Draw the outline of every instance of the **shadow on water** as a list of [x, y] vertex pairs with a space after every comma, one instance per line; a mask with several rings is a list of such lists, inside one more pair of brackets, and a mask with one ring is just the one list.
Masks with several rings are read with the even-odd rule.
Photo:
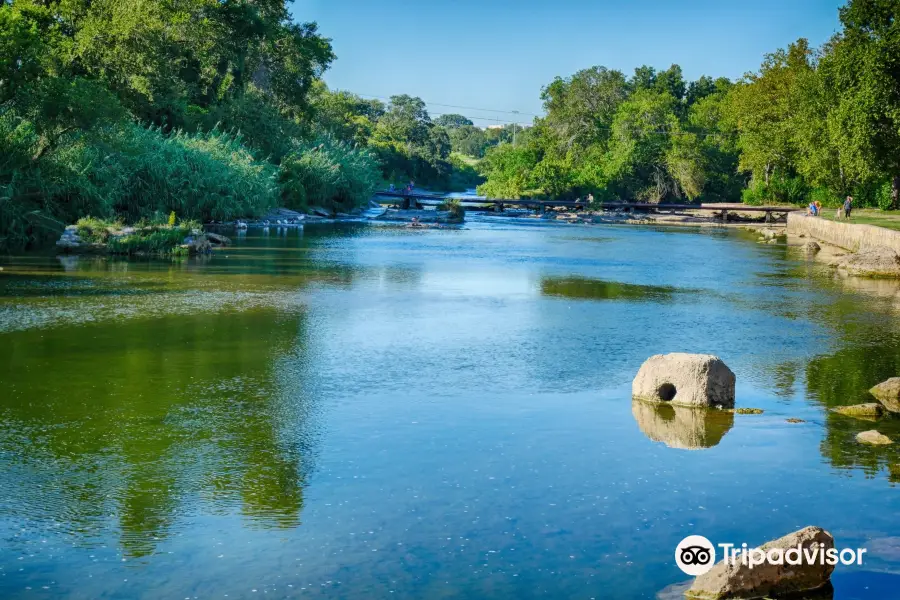
[[541, 293], [545, 295], [588, 300], [619, 300], [664, 302], [671, 301], [679, 290], [673, 287], [665, 286], [641, 285], [614, 282], [588, 278], [571, 276], [572, 277], [542, 277], [540, 287]]
[[719, 410], [700, 409], [667, 404], [658, 405], [638, 400], [632, 400], [632, 413], [642, 433], [651, 440], [662, 443], [671, 448], [691, 450], [709, 448], [717, 445], [734, 425], [734, 417], [732, 413]]
[[110, 533], [109, 515], [116, 515], [121, 545], [126, 556], [139, 557], [153, 554], [160, 543], [178, 529], [183, 515], [203, 511], [222, 514], [241, 513], [250, 526], [285, 529], [299, 525], [304, 483], [315, 465], [317, 430], [307, 377], [307, 327], [304, 313], [283, 314], [273, 310], [253, 310], [87, 325], [74, 337], [68, 328], [23, 331], [8, 334], [0, 351], [0, 377], [7, 391], [0, 401], [0, 504], [10, 508], [20, 522], [50, 529], [58, 519], [80, 545], [95, 545]]

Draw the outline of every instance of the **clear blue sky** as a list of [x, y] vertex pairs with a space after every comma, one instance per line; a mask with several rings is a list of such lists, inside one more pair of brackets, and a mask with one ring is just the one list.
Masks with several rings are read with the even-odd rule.
[[[837, 0], [554, 0], [295, 0], [291, 9], [296, 21], [318, 21], [321, 33], [331, 39], [338, 58], [324, 77], [330, 88], [383, 97], [405, 93], [427, 100], [431, 114], [459, 111], [482, 125], [491, 124], [478, 116], [527, 123], [541, 111], [540, 90], [556, 76], [566, 76], [595, 64], [620, 69], [630, 75], [636, 66], [647, 64], [663, 70], [673, 63], [680, 64], [688, 81], [704, 75], [738, 78], [749, 70], [756, 70], [765, 54], [804, 36], [816, 47], [840, 29]], [[440, 106], [436, 103], [522, 112], [521, 116]]]

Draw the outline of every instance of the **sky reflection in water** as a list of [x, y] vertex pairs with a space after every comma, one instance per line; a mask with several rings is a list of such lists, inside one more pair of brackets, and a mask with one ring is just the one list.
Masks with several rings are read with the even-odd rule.
[[[0, 541], [0, 597], [249, 597], [266, 592], [268, 597], [648, 598], [684, 578], [671, 557], [678, 540], [692, 532], [723, 541], [758, 543], [810, 524], [822, 525], [844, 545], [870, 548], [864, 568], [839, 567], [834, 576], [836, 598], [883, 598], [900, 589], [900, 532], [896, 519], [900, 450], [859, 446], [853, 436], [874, 424], [829, 413], [826, 408], [868, 400], [867, 388], [900, 372], [897, 284], [837, 279], [782, 247], [762, 246], [740, 232], [523, 225], [475, 219], [462, 231], [414, 231], [383, 227], [315, 227], [266, 236], [252, 231], [234, 247], [205, 261], [109, 261], [36, 255], [0, 258]], [[738, 404], [766, 409], [764, 414], [710, 417], [631, 404], [629, 381], [647, 356], [672, 350], [718, 353], [738, 375]], [[900, 418], [878, 422], [879, 430], [900, 440]]]

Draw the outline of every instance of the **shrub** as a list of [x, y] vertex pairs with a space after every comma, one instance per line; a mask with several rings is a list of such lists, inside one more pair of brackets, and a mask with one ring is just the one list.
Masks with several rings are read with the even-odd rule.
[[741, 193], [743, 203], [748, 205], [757, 206], [764, 204], [765, 198], [764, 190], [765, 188], [764, 184], [752, 181], [748, 187], [743, 189]]
[[893, 203], [891, 182], [889, 181], [882, 184], [878, 189], [876, 195], [876, 201], [878, 208], [885, 211], [894, 209]]
[[824, 207], [836, 208], [842, 205], [842, 200], [838, 194], [827, 188], [821, 187], [816, 187], [808, 195], [808, 202], [819, 202]]
[[283, 203], [286, 207], [302, 210], [315, 205], [338, 212], [351, 210], [366, 203], [380, 184], [381, 180], [377, 161], [371, 152], [336, 140], [328, 135], [309, 145], [300, 145], [282, 161], [278, 179]]
[[465, 214], [465, 209], [458, 198], [447, 198], [438, 207], [439, 210], [448, 211], [451, 218], [455, 220], [464, 220]]
[[0, 246], [20, 247], [40, 237], [46, 231], [58, 234], [64, 226], [87, 214], [106, 219], [116, 216], [129, 222], [150, 219], [166, 223], [166, 215], [174, 212], [186, 219], [209, 221], [261, 215], [275, 205], [277, 188], [275, 180], [276, 167], [255, 157], [243, 144], [240, 136], [218, 132], [187, 134], [179, 131], [166, 136], [159, 129], [142, 127], [128, 122], [67, 136], [36, 161], [31, 157], [40, 142], [31, 124], [8, 112], [0, 117], [0, 200]]
[[791, 177], [776, 175], [770, 179], [768, 194], [770, 198], [780, 203], [801, 204], [805, 202], [808, 191], [808, 187], [804, 180], [800, 177]]

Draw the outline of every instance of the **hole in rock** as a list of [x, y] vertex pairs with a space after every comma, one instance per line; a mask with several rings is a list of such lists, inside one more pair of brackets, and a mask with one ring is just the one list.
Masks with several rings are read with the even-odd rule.
[[658, 387], [657, 392], [660, 399], [667, 402], [672, 400], [676, 395], [677, 391], [675, 386], [670, 383], [664, 383]]

